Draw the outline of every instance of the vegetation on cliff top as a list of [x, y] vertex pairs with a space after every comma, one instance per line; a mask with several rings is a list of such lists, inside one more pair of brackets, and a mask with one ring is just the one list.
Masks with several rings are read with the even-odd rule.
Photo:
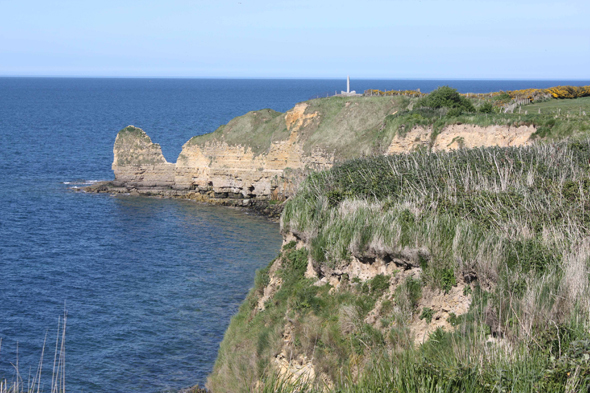
[[286, 128], [284, 118], [281, 113], [270, 109], [261, 109], [263, 110], [251, 111], [244, 115], [235, 118], [225, 125], [223, 125], [213, 132], [208, 134], [193, 137], [187, 143], [187, 145], [203, 145], [207, 143], [218, 142], [224, 142], [230, 145], [236, 145], [247, 146], [256, 154], [266, 153], [272, 142], [288, 139], [289, 135]]
[[[586, 113], [590, 113], [590, 98], [567, 100], [545, 99], [547, 101], [523, 106], [518, 113], [503, 113], [498, 106], [513, 99], [507, 94], [496, 94], [491, 97], [473, 95], [468, 98], [449, 87], [444, 86], [420, 98], [410, 98], [403, 96], [379, 97], [336, 97], [315, 99], [306, 102], [305, 115], [316, 115], [306, 121], [298, 130], [298, 140], [303, 143], [304, 154], [310, 154], [315, 148], [334, 155], [337, 161], [385, 154], [396, 134], [403, 136], [415, 126], [433, 129], [433, 142], [437, 135], [444, 127], [455, 124], [470, 124], [482, 126], [501, 125], [511, 126], [532, 125], [538, 129], [535, 137], [559, 139], [567, 136], [587, 134], [590, 129], [590, 120]], [[248, 113], [229, 122], [212, 133], [192, 138], [186, 145], [211, 143], [223, 141], [231, 145], [241, 145], [249, 148], [256, 154], [266, 153], [273, 142], [285, 140], [290, 137], [283, 114], [267, 109]]]
[[[489, 148], [436, 153], [416, 152], [405, 155], [352, 160], [327, 171], [310, 175], [292, 200], [287, 203], [282, 219], [283, 231], [295, 233], [307, 246], [297, 250], [292, 243], [284, 247], [276, 266], [282, 281], [277, 292], [266, 301], [264, 311], [257, 308], [270, 279], [268, 268], [258, 273], [257, 282], [227, 332], [209, 385], [216, 391], [244, 391], [257, 386], [267, 391], [294, 391], [294, 381], [274, 377], [271, 362], [283, 346], [286, 326], [291, 326], [295, 354], [311, 361], [318, 375], [325, 375], [330, 380], [301, 381], [298, 392], [324, 388], [341, 392], [398, 391], [402, 392], [467, 391], [481, 392], [586, 391], [590, 382], [590, 265], [590, 179], [589, 175], [590, 141], [582, 140], [515, 148]], [[308, 254], [316, 271], [344, 268], [355, 258], [397, 259], [409, 250], [419, 250], [420, 277], [407, 276], [392, 294], [382, 286], [385, 278], [351, 281], [336, 288], [304, 277], [304, 267]], [[415, 320], [432, 321], [431, 309], [416, 307], [424, 292], [447, 292], [461, 283], [472, 298], [468, 313], [448, 317], [454, 331], [436, 330], [423, 345], [415, 345], [409, 325]], [[368, 313], [378, 313], [380, 322], [368, 323]]]
[[[590, 86], [571, 86], [557, 86], [544, 89], [533, 88], [527, 89], [504, 91], [485, 93], [463, 93], [462, 96], [476, 97], [480, 99], [492, 98], [495, 100], [503, 100], [520, 99], [524, 98], [532, 100], [543, 99], [551, 97], [557, 99], [570, 99], [590, 96]], [[394, 96], [401, 95], [415, 97], [422, 97], [428, 95], [419, 91], [414, 90], [396, 91], [398, 90], [382, 91], [374, 89], [365, 90], [365, 95], [376, 96]]]

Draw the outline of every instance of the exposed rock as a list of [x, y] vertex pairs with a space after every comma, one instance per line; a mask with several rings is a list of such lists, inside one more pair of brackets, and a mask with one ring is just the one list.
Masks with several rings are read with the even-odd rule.
[[464, 291], [466, 284], [460, 283], [453, 287], [446, 293], [441, 290], [435, 290], [431, 289], [426, 293], [424, 293], [417, 308], [421, 310], [428, 307], [433, 313], [432, 320], [429, 322], [425, 319], [414, 318], [410, 326], [416, 344], [420, 344], [426, 341], [429, 335], [439, 328], [449, 331], [454, 330], [449, 320], [451, 315], [460, 316], [468, 312], [472, 299], [471, 295], [466, 295]]
[[[297, 185], [311, 169], [323, 169], [331, 167], [334, 161], [334, 156], [316, 149], [305, 155], [299, 136], [299, 130], [318, 114], [316, 113], [305, 114], [307, 104], [303, 103], [286, 113], [281, 121], [286, 127], [286, 137], [272, 140], [268, 148], [262, 152], [250, 145], [229, 144], [223, 134], [218, 138], [193, 138], [184, 145], [176, 163], [168, 163], [163, 156], [159, 145], [152, 142], [144, 131], [133, 126], [129, 126], [120, 131], [115, 142], [113, 168], [116, 181], [88, 187], [87, 191], [106, 192], [105, 186], [111, 192], [130, 192], [130, 188], [136, 188], [139, 193], [149, 188], [150, 192], [170, 196], [184, 196], [190, 191], [205, 194], [213, 190], [212, 198], [231, 198], [249, 200], [253, 198], [282, 201], [294, 193]], [[269, 116], [258, 119], [255, 112], [244, 117], [249, 118], [255, 117], [257, 128], [243, 119], [230, 122], [226, 128], [237, 127], [232, 122], [251, 128], [254, 134], [270, 122], [276, 122], [276, 116]]]
[[524, 145], [528, 142], [530, 137], [536, 130], [533, 126], [522, 126], [516, 127], [496, 125], [485, 127], [475, 125], [463, 124], [461, 125], [452, 125], [447, 127], [437, 136], [433, 147], [433, 151], [446, 150], [451, 150], [459, 148], [467, 148], [497, 146], [501, 147], [518, 146]]
[[170, 187], [174, 185], [174, 171], [175, 165], [166, 161], [162, 153], [160, 145], [153, 143], [148, 135], [142, 130], [133, 126], [128, 126], [120, 131], [117, 136], [113, 149], [114, 157], [112, 168], [115, 174], [116, 181], [127, 186], [144, 187]]
[[500, 126], [450, 125], [434, 136], [431, 129], [416, 127], [402, 136], [376, 136], [376, 131], [397, 105], [395, 100], [349, 97], [345, 99], [314, 100], [298, 104], [285, 114], [268, 109], [251, 112], [232, 120], [212, 133], [191, 138], [184, 146], [175, 164], [166, 161], [158, 144], [154, 143], [144, 131], [131, 125], [122, 129], [117, 136], [114, 147], [114, 160], [112, 166], [116, 180], [86, 187], [85, 191], [184, 198], [227, 206], [251, 208], [265, 215], [279, 216], [283, 201], [294, 194], [298, 186], [311, 171], [329, 169], [335, 162], [372, 154], [394, 154], [424, 148], [434, 151], [483, 146], [512, 146], [526, 144], [535, 130], [533, 126], [508, 127]]
[[[299, 179], [295, 175], [310, 167], [322, 169], [330, 167], [333, 163], [333, 157], [319, 152], [309, 155], [303, 153], [302, 145], [299, 140], [298, 130], [309, 117], [293, 115], [291, 110], [285, 115], [287, 128], [290, 132], [288, 139], [272, 142], [266, 154], [256, 154], [251, 147], [239, 145], [230, 145], [223, 141], [207, 142], [201, 146], [190, 141], [184, 145], [176, 166], [175, 187], [181, 189], [189, 189], [202, 191], [211, 189], [219, 193], [232, 193], [241, 195], [245, 198], [262, 197], [273, 199], [283, 199], [293, 194]], [[299, 115], [302, 109], [296, 106]], [[291, 175], [284, 173], [288, 169]]]
[[[385, 301], [396, 303], [396, 292], [410, 277], [418, 281], [423, 273], [419, 262], [431, 258], [427, 249], [406, 249], [392, 255], [382, 252], [370, 251], [366, 254], [354, 256], [348, 261], [343, 261], [335, 267], [327, 267], [325, 263], [315, 269], [310, 256], [305, 278], [317, 280], [314, 285], [321, 286], [330, 284], [332, 293], [338, 291], [342, 293], [352, 290], [351, 282], [365, 283], [379, 275], [389, 276], [389, 287], [378, 294], [378, 298], [373, 308], [362, 321], [386, 333], [380, 322], [385, 317], [389, 316], [381, 307]], [[415, 344], [421, 344], [427, 340], [430, 334], [440, 328], [447, 331], [452, 331], [451, 316], [458, 317], [468, 312], [472, 296], [465, 289], [469, 284], [461, 280], [446, 293], [439, 289], [425, 288], [417, 306], [406, 324], [409, 334]], [[314, 360], [307, 357], [295, 348], [293, 323], [303, 323], [299, 320], [295, 322], [286, 317], [282, 335], [282, 344], [272, 363], [276, 372], [287, 380], [295, 383], [320, 379], [325, 387], [334, 383], [325, 375], [319, 375]], [[281, 286], [282, 282], [277, 273], [281, 267], [281, 258], [274, 262], [269, 271], [269, 282], [263, 291], [263, 296], [259, 299], [257, 312], [264, 312], [264, 303], [273, 298]], [[343, 334], [351, 334], [355, 332], [358, 316], [353, 306], [340, 309], [340, 318]], [[310, 246], [291, 232], [284, 233], [283, 245], [296, 240], [296, 249]], [[431, 309], [432, 319], [428, 320], [419, 318], [420, 311], [426, 308]]]
[[439, 134], [433, 140], [432, 135], [433, 130], [429, 128], [419, 127], [414, 128], [402, 136], [396, 135], [388, 149], [386, 154], [395, 154], [409, 152], [423, 148], [427, 148], [432, 144], [432, 151], [451, 150], [462, 148], [487, 147], [494, 146], [504, 147], [513, 146], [518, 146], [527, 144], [531, 135], [537, 130], [532, 126], [522, 126], [516, 127], [496, 125], [484, 127], [476, 125], [466, 124], [455, 124], [443, 128]]

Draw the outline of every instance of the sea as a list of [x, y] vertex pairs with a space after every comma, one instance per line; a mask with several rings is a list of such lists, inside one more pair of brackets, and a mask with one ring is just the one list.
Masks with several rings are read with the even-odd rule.
[[[65, 380], [67, 392], [172, 392], [197, 384], [203, 385], [213, 366], [220, 343], [231, 318], [253, 284], [255, 270], [265, 266], [277, 255], [281, 244], [279, 225], [250, 212], [171, 199], [82, 193], [79, 188], [97, 181], [112, 179], [113, 144], [118, 131], [130, 124], [144, 129], [154, 142], [160, 143], [167, 161], [174, 162], [185, 142], [193, 136], [208, 133], [237, 116], [266, 107], [283, 112], [310, 98], [329, 95], [346, 88], [346, 80], [196, 79], [0, 78], [0, 379], [29, 381], [35, 373], [45, 346], [42, 376], [45, 391], [49, 391], [59, 320], [67, 313], [65, 340]], [[412, 80], [352, 80], [351, 88], [361, 92], [367, 89], [420, 89], [423, 93], [444, 85], [472, 93], [565, 85], [590, 85], [590, 81]]]

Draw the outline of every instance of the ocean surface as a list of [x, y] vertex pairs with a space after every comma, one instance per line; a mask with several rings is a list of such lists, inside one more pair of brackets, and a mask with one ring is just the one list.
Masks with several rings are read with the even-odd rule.
[[[50, 382], [58, 317], [67, 309], [66, 354], [66, 389], [71, 392], [150, 392], [173, 391], [198, 383], [203, 384], [214, 363], [219, 343], [230, 320], [252, 284], [255, 270], [268, 264], [277, 255], [281, 242], [278, 225], [248, 212], [182, 201], [139, 197], [117, 197], [79, 193], [75, 189], [96, 180], [112, 179], [112, 147], [118, 130], [130, 124], [143, 128], [154, 141], [161, 144], [165, 158], [174, 163], [184, 143], [192, 136], [207, 133], [248, 111], [269, 107], [282, 112], [309, 98], [345, 89], [345, 80], [96, 79], [57, 78], [0, 78], [0, 378], [15, 379], [14, 364], [18, 363], [21, 377], [26, 381], [39, 362], [43, 340], [48, 334], [43, 379]], [[590, 81], [523, 81], [351, 80], [352, 89], [420, 89], [425, 92], [446, 84], [465, 92], [485, 92], [567, 84], [590, 85]]]

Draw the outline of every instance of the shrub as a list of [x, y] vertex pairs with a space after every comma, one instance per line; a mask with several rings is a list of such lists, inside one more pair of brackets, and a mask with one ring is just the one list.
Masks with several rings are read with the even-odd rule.
[[430, 324], [434, 313], [432, 309], [428, 307], [424, 307], [422, 310], [421, 314], [419, 317], [420, 320], [426, 320], [427, 323]]
[[478, 110], [481, 113], [492, 113], [493, 111], [493, 105], [489, 102], [486, 101], [486, 102], [481, 105]]
[[318, 287], [314, 286], [307, 282], [303, 281], [299, 285], [295, 286], [292, 296], [293, 296], [293, 309], [304, 312], [311, 310], [316, 314], [320, 312], [325, 305], [325, 301], [321, 297], [317, 296], [318, 292]]
[[406, 278], [403, 284], [397, 287], [395, 293], [395, 299], [397, 304], [400, 308], [407, 316], [411, 315], [413, 311], [417, 306], [418, 302], [422, 295], [422, 285], [421, 281], [410, 276]]
[[374, 296], [376, 295], [379, 296], [386, 291], [389, 287], [389, 282], [390, 276], [381, 274], [380, 274], [369, 280], [368, 284], [370, 288], [370, 294]]
[[459, 94], [457, 90], [447, 86], [442, 86], [433, 91], [427, 96], [420, 100], [419, 105], [436, 109], [441, 108], [455, 108], [467, 112], [475, 112], [475, 108], [468, 99]]
[[450, 291], [452, 287], [456, 285], [456, 280], [454, 272], [455, 271], [451, 268], [440, 269], [440, 282], [441, 288], [445, 293], [445, 294], [449, 292]]
[[506, 92], [505, 91], [501, 91], [501, 92], [493, 97], [493, 100], [499, 102], [503, 103], [507, 103], [512, 99], [510, 95]]
[[292, 249], [285, 253], [285, 257], [283, 258], [284, 266], [285, 270], [290, 273], [298, 277], [303, 277], [304, 274], [307, 268], [307, 262], [308, 252], [306, 248], [302, 248], [298, 250]]
[[463, 108], [452, 108], [448, 111], [446, 116], [451, 117], [457, 117], [463, 114]]

